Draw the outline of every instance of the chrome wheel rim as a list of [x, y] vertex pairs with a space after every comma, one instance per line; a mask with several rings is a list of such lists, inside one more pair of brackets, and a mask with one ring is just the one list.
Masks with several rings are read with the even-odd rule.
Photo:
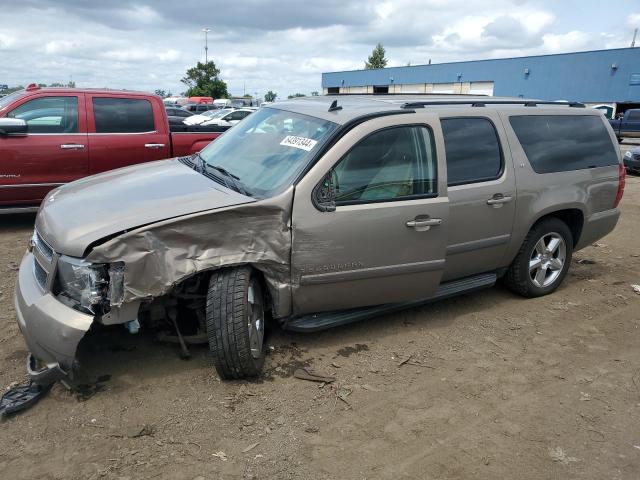
[[564, 267], [566, 259], [566, 245], [562, 236], [555, 232], [544, 234], [535, 245], [530, 256], [529, 265], [529, 273], [532, 283], [536, 286], [542, 288], [546, 287], [554, 283], [560, 275]]
[[258, 359], [261, 355], [264, 336], [264, 309], [262, 301], [262, 293], [259, 285], [253, 278], [250, 282], [247, 294], [248, 306], [248, 322], [247, 322], [250, 344], [251, 354], [254, 359]]

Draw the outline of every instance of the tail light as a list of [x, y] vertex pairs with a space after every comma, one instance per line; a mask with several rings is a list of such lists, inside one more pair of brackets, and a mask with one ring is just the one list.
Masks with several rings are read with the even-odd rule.
[[623, 196], [625, 186], [626, 178], [626, 170], [623, 164], [619, 164], [619, 179], [618, 188], [616, 196], [614, 203], [613, 208], [616, 208], [619, 204]]

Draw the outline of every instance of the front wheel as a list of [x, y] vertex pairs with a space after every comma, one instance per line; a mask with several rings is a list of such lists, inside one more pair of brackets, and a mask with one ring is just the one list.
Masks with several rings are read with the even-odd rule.
[[537, 297], [549, 294], [556, 290], [562, 282], [567, 273], [571, 261], [573, 248], [573, 236], [567, 225], [560, 219], [552, 217], [542, 220], [531, 229], [517, 255], [507, 272], [505, 282], [508, 287], [515, 292], [526, 297]]
[[265, 358], [265, 345], [264, 340], [265, 324], [264, 297], [259, 278], [250, 267], [239, 267], [214, 272], [210, 279], [206, 305], [207, 334], [215, 368], [222, 379], [238, 379], [257, 376], [261, 373]]

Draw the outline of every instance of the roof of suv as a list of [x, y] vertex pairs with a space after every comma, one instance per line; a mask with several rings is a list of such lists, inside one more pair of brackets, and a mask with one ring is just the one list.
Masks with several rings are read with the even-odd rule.
[[[484, 104], [488, 107], [504, 106], [513, 107], [524, 107], [527, 102], [533, 106], [536, 102], [544, 107], [548, 106], [554, 108], [568, 108], [574, 105], [568, 102], [551, 102], [539, 100], [507, 97], [499, 97], [476, 95], [437, 94], [406, 95], [402, 94], [358, 95], [350, 95], [334, 95], [302, 97], [291, 100], [278, 102], [266, 106], [266, 108], [276, 108], [316, 117], [342, 124], [360, 116], [402, 110], [405, 104], [428, 102], [429, 106], [438, 108], [467, 107]], [[335, 100], [339, 109], [329, 111], [330, 106]], [[414, 108], [420, 108], [420, 106], [407, 106], [407, 110]]]

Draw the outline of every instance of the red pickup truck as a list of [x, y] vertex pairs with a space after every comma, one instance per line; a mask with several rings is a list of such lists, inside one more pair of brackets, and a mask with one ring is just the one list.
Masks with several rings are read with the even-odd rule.
[[162, 100], [156, 95], [139, 92], [89, 89], [45, 88], [31, 85], [25, 89], [0, 98], [0, 213], [13, 213], [37, 210], [39, 204], [49, 190], [76, 179], [104, 171], [139, 163], [195, 153], [221, 134], [222, 129], [180, 126], [170, 128]]

